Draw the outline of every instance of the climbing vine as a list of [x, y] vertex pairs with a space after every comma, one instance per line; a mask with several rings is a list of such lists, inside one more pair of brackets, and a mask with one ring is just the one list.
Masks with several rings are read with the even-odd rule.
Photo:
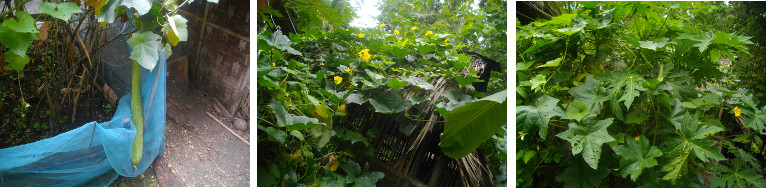
[[724, 4], [720, 3], [700, 2], [578, 2], [571, 12], [566, 11], [548, 20], [539, 20], [526, 25], [517, 24], [516, 53], [516, 75], [518, 82], [516, 88], [517, 162], [517, 186], [541, 186], [594, 187], [605, 185], [616, 187], [685, 187], [689, 186], [736, 187], [766, 187], [763, 175], [765, 106], [753, 97], [753, 92], [731, 83], [734, 75], [729, 66], [736, 61], [736, 54], [749, 54], [750, 36], [728, 33], [708, 26], [719, 23], [698, 21]]

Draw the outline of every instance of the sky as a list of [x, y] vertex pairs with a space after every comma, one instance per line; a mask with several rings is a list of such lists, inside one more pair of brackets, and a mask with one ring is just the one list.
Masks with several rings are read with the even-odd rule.
[[379, 16], [380, 12], [377, 7], [378, 0], [351, 0], [351, 5], [355, 8], [357, 16], [360, 17], [352, 21], [351, 26], [356, 27], [374, 27], [378, 25], [377, 20], [373, 17]]

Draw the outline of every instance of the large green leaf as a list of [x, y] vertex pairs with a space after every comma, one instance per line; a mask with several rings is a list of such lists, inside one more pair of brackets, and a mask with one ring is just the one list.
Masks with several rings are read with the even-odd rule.
[[558, 59], [551, 60], [542, 65], [541, 65], [536, 68], [549, 67], [555, 67], [559, 66], [561, 61], [562, 61], [562, 58], [556, 58]]
[[663, 166], [663, 170], [670, 171], [661, 179], [666, 180], [671, 180], [673, 181], [681, 177], [685, 174], [687, 174], [692, 164], [689, 164], [693, 161], [691, 158], [691, 153], [688, 151], [684, 152], [673, 152], [668, 155], [670, 160]]
[[658, 47], [659, 48], [663, 48], [668, 44], [678, 44], [675, 42], [668, 42], [669, 39], [665, 38], [662, 42], [644, 41], [638, 41], [638, 44], [639, 42], [641, 48], [644, 48], [654, 50], [656, 51]]
[[277, 120], [278, 127], [287, 127], [288, 131], [296, 130], [300, 130], [313, 127], [317, 125], [325, 125], [324, 123], [320, 123], [318, 119], [306, 117], [307, 116], [298, 116], [288, 113], [286, 109], [282, 105], [280, 101], [275, 101], [268, 105], [273, 111]]
[[592, 77], [588, 75], [584, 84], [576, 87], [571, 88], [568, 92], [571, 95], [577, 100], [580, 100], [584, 102], [586, 106], [590, 109], [591, 113], [600, 114], [603, 102], [608, 101], [609, 99], [609, 94], [607, 90], [601, 86], [600, 82], [596, 80]]
[[766, 179], [764, 179], [764, 176], [758, 173], [754, 170], [746, 165], [743, 161], [738, 158], [731, 160], [730, 164], [731, 168], [719, 163], [712, 167], [716, 174], [721, 176], [713, 176], [713, 187], [727, 187], [725, 188], [734, 187], [740, 188], [759, 187], [766, 187]]
[[441, 96], [443, 96], [450, 100], [448, 101], [450, 102], [444, 101], [437, 104], [436, 103], [436, 107], [439, 113], [443, 116], [449, 116], [449, 112], [450, 112], [456, 108], [465, 105], [465, 104], [470, 102], [475, 101], [475, 99], [469, 95], [466, 95], [459, 91], [454, 90], [445, 93]]
[[387, 93], [375, 92], [369, 100], [370, 103], [374, 108], [376, 112], [387, 114], [397, 113], [405, 110], [410, 104], [410, 100], [402, 100], [399, 95], [397, 91], [394, 90]]
[[15, 13], [17, 18], [9, 18], [4, 20], [2, 24], [0, 24], [0, 43], [7, 47], [11, 51], [19, 56], [25, 56], [31, 41], [39, 38], [39, 33], [35, 25], [35, 19], [26, 12], [19, 11]]
[[633, 139], [627, 139], [626, 144], [628, 145], [620, 145], [613, 147], [613, 149], [617, 155], [621, 156], [620, 165], [620, 173], [623, 178], [629, 175], [634, 182], [642, 173], [643, 169], [652, 167], [657, 165], [655, 158], [661, 156], [662, 152], [656, 147], [650, 145], [648, 140], [644, 136], [640, 136], [638, 142]]
[[577, 14], [562, 14], [562, 15], [554, 17], [550, 20], [545, 23], [546, 24], [559, 24], [568, 25], [570, 24], [572, 20]]
[[745, 117], [745, 127], [747, 127], [762, 134], [766, 134], [764, 130], [764, 124], [766, 124], [766, 106], [759, 109], [761, 110], [756, 110], [752, 112], [749, 110], [744, 110], [742, 111]]
[[137, 32], [132, 34], [132, 36], [126, 41], [132, 50], [129, 58], [137, 62], [144, 68], [149, 70], [153, 70], [156, 65], [159, 58], [158, 52], [162, 47], [160, 40], [160, 36], [151, 32], [147, 32], [141, 33]]
[[696, 114], [690, 116], [688, 113], [679, 117], [679, 120], [672, 123], [676, 130], [677, 137], [671, 137], [666, 143], [672, 147], [671, 152], [693, 152], [697, 158], [704, 162], [708, 162], [710, 158], [717, 161], [726, 159], [720, 154], [720, 148], [713, 148], [717, 141], [706, 139], [709, 135], [725, 130], [723, 128], [715, 126], [701, 125]]
[[40, 11], [49, 15], [55, 18], [61, 19], [62, 20], [67, 21], [71, 18], [72, 14], [81, 12], [81, 10], [76, 3], [72, 2], [53, 3], [47, 2], [43, 2], [39, 4]]
[[409, 83], [405, 81], [400, 81], [394, 78], [389, 78], [387, 83], [386, 84], [386, 85], [395, 90], [396, 90], [400, 89], [404, 87]]
[[9, 63], [5, 67], [1, 67], [5, 70], [23, 70], [26, 64], [28, 64], [30, 60], [29, 56], [25, 54], [22, 56], [20, 56], [16, 54], [11, 51], [8, 51], [2, 54], [4, 54], [4, 60]]
[[625, 107], [630, 108], [634, 99], [640, 95], [639, 91], [646, 91], [647, 89], [643, 87], [643, 83], [644, 79], [641, 75], [631, 72], [627, 71], [622, 71], [618, 72], [608, 72], [601, 74], [597, 75], [597, 78], [603, 81], [608, 83], [610, 97], [613, 103], [617, 103], [619, 101], [624, 101]]
[[461, 158], [467, 155], [476, 149], [485, 141], [494, 135], [503, 125], [507, 124], [507, 114], [506, 91], [504, 90], [476, 101], [464, 105], [453, 110], [446, 119], [444, 131], [440, 136], [441, 141], [438, 145], [446, 155], [452, 158]]
[[516, 106], [516, 118], [517, 126], [521, 131], [529, 133], [534, 129], [539, 129], [539, 134], [541, 138], [546, 139], [548, 128], [548, 124], [551, 117], [556, 116], [562, 116], [566, 113], [556, 104], [560, 101], [559, 100], [548, 95], [544, 95], [536, 100], [535, 104], [532, 106]]
[[562, 139], [569, 141], [572, 147], [572, 154], [575, 155], [581, 153], [584, 159], [592, 169], [597, 169], [600, 157], [602, 144], [613, 141], [615, 139], [607, 132], [607, 128], [613, 123], [613, 118], [609, 118], [604, 120], [598, 120], [596, 115], [588, 115], [579, 123], [570, 123], [567, 131], [557, 134], [556, 136]]

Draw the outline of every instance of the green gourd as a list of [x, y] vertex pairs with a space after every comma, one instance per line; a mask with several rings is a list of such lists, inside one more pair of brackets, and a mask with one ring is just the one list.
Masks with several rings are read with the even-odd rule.
[[143, 148], [143, 133], [144, 129], [143, 124], [142, 103], [140, 82], [141, 78], [141, 67], [136, 61], [132, 61], [132, 73], [131, 77], [132, 79], [131, 87], [132, 85], [131, 110], [132, 115], [131, 117], [134, 124], [136, 128], [136, 133], [132, 147], [131, 156], [131, 161], [134, 167], [140, 162], [142, 156]]

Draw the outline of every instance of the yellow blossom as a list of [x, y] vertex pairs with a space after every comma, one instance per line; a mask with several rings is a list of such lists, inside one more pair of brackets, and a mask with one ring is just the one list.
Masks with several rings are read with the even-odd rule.
[[633, 138], [637, 141], [639, 141], [640, 137], [641, 136], [637, 136]]
[[383, 27], [385, 27], [385, 24], [380, 24], [379, 26], [382, 28]]
[[404, 39], [406, 40], [402, 43], [402, 46], [405, 46], [408, 41], [408, 39]]
[[334, 78], [334, 83], [335, 81], [336, 85], [341, 83], [342, 81], [342, 77], [336, 76]]
[[343, 71], [347, 72], [351, 72], [349, 71], [352, 69], [348, 68]]
[[272, 63], [272, 67], [275, 67], [275, 63]]
[[401, 33], [397, 30], [394, 30], [394, 34], [399, 34]]
[[363, 38], [364, 36], [364, 34], [362, 33], [360, 33], [358, 34], [359, 38]]
[[741, 115], [741, 110], [737, 107], [736, 106], [733, 110], [734, 113], [736, 117], [740, 117]]
[[362, 50], [358, 53], [359, 58], [360, 57], [361, 57], [363, 61], [368, 62], [371, 60], [371, 55], [369, 53], [369, 49], [364, 49]]
[[445, 45], [449, 45], [449, 42], [448, 44], [449, 40], [450, 39], [445, 39], [444, 41]]
[[419, 27], [416, 26], [414, 26], [410, 28], [412, 29], [410, 30], [415, 30]]
[[337, 112], [339, 112], [340, 117], [341, 116], [345, 116], [347, 115], [346, 108], [346, 104], [342, 104], [338, 107]]
[[345, 29], [345, 31], [350, 31], [347, 29]]
[[434, 33], [432, 31], [428, 31], [424, 34], [427, 35], [431, 35]]

